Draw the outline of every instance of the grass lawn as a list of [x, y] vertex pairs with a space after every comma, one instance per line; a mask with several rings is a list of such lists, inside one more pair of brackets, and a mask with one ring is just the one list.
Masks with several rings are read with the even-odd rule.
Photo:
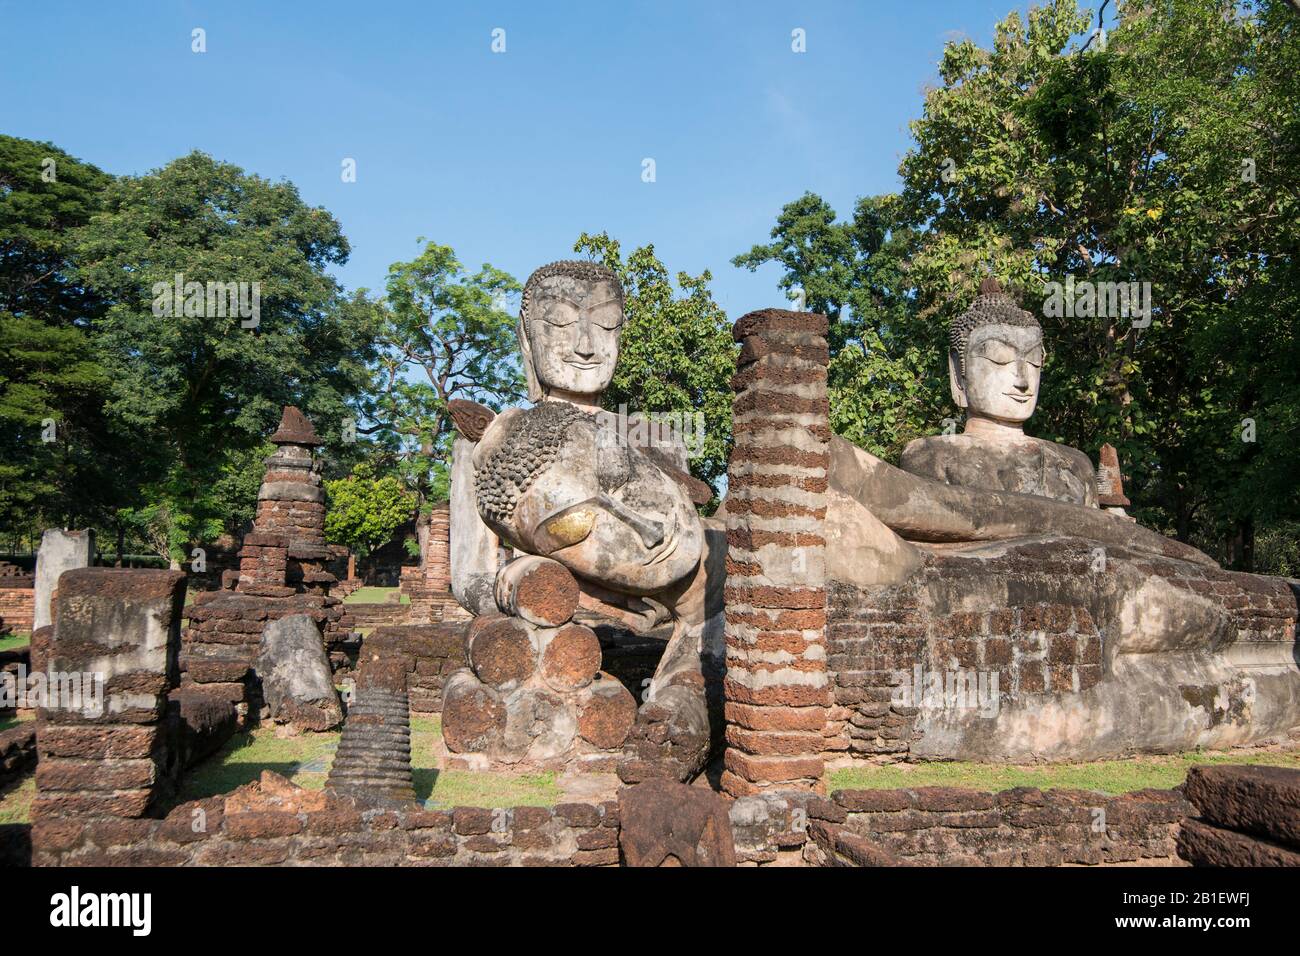
[[0, 793], [0, 824], [21, 824], [30, 822], [30, 811], [35, 795], [34, 773], [28, 773], [22, 780]]
[[263, 726], [251, 732], [236, 734], [214, 755], [186, 775], [177, 803], [227, 793], [242, 785], [259, 779], [263, 770], [271, 770], [308, 789], [322, 789], [339, 740], [339, 733], [305, 734], [295, 737], [277, 738], [274, 726]]
[[8, 635], [0, 638], [0, 651], [7, 651], [29, 646], [31, 639], [31, 635], [27, 632], [20, 632], [16, 631]]
[[559, 802], [561, 796], [554, 773], [523, 774], [517, 775], [500, 773], [438, 770], [435, 765], [434, 749], [440, 738], [440, 719], [436, 717], [418, 717], [412, 719], [412, 758], [413, 780], [416, 796], [429, 807], [475, 806], [483, 807], [549, 806]]
[[932, 762], [883, 766], [852, 767], [833, 770], [828, 776], [828, 789], [910, 788], [936, 785], [964, 787], [992, 791], [1018, 787], [1085, 789], [1114, 794], [1149, 788], [1167, 789], [1182, 784], [1191, 766], [1219, 764], [1265, 764], [1300, 769], [1300, 752], [1264, 752], [1235, 755], [1191, 752], [1178, 755], [1155, 756], [1077, 764], [1015, 766], [956, 762]]
[[[358, 589], [344, 599], [343, 604], [370, 603], [387, 603], [392, 595], [398, 593], [399, 589], [395, 587], [377, 587], [367, 586]], [[409, 596], [402, 594], [396, 603], [409, 606], [410, 601]]]
[[[179, 802], [226, 793], [260, 777], [262, 770], [269, 769], [308, 789], [322, 789], [339, 742], [339, 733], [305, 734], [295, 737], [277, 738], [272, 725], [234, 736], [220, 752], [190, 772], [183, 784]], [[438, 718], [416, 718], [412, 720], [412, 750], [413, 780], [417, 798], [430, 807], [471, 806], [491, 807], [546, 806], [559, 802], [560, 794], [553, 774], [521, 775], [482, 772], [440, 771], [435, 767], [434, 748], [441, 734]]]
[[27, 711], [22, 713], [0, 717], [0, 731], [5, 731], [23, 722], [34, 720], [35, 718], [34, 712]]

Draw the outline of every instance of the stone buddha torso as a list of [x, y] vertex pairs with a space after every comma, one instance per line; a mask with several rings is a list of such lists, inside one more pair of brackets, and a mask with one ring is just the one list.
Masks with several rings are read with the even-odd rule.
[[1018, 439], [998, 441], [968, 433], [925, 437], [912, 441], [903, 452], [899, 465], [904, 471], [948, 484], [977, 489], [1030, 494], [1092, 507], [1098, 504], [1094, 469], [1088, 457], [1075, 448], [1023, 435]]

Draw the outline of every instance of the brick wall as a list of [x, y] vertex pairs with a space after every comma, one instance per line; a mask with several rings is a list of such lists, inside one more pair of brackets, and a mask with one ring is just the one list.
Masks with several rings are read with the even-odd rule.
[[[267, 770], [258, 781], [226, 795], [180, 804], [161, 819], [84, 818], [38, 819], [32, 827], [33, 863], [50, 866], [286, 865], [463, 866], [598, 866], [619, 864], [620, 807], [617, 801], [490, 809], [465, 807], [430, 812], [416, 803], [380, 808], [328, 791], [305, 791]], [[825, 798], [803, 791], [771, 791], [738, 799], [728, 808], [739, 866], [891, 866], [902, 865], [1041, 866], [1149, 863], [1173, 865], [1180, 822], [1193, 810], [1178, 792], [1150, 790], [1110, 797], [1087, 791], [1019, 789], [995, 793], [933, 786], [911, 790], [844, 790]]]
[[407, 687], [411, 714], [435, 714], [441, 712], [443, 688], [446, 678], [456, 670], [468, 666], [465, 641], [467, 624], [436, 624], [432, 625], [401, 625], [380, 627], [364, 640], [368, 643], [389, 641], [394, 642], [402, 654], [412, 662], [413, 669], [408, 676]]
[[[53, 631], [43, 661], [49, 672], [80, 676], [81, 694], [51, 696], [37, 713], [37, 790], [31, 811], [33, 820], [101, 816], [142, 817], [168, 796], [179, 768], [167, 738], [168, 695], [176, 680], [180, 617], [185, 593], [185, 573], [178, 571], [126, 570], [102, 568], [80, 568], [64, 572], [59, 580]], [[88, 684], [93, 677], [101, 689], [97, 694]]]
[[[1284, 580], [1137, 554], [1118, 547], [1108, 548], [1100, 565], [1097, 545], [1080, 538], [1046, 542], [1026, 538], [975, 559], [957, 553], [929, 552], [921, 569], [903, 584], [865, 589], [832, 581], [827, 588], [827, 665], [833, 679], [836, 704], [850, 712], [841, 742], [853, 756], [877, 760], [904, 759], [915, 742], [920, 692], [928, 694], [935, 678], [943, 680], [946, 695], [954, 678], [986, 682], [1003, 706], [1032, 707], [1035, 700], [1079, 694], [1101, 685], [1116, 653], [1123, 596], [1135, 581], [1157, 578], [1220, 607], [1220, 648], [1236, 643], [1249, 653], [1279, 654], [1295, 642], [1296, 597]], [[950, 704], [925, 701], [925, 710], [942, 709]]]
[[[0, 621], [7, 627], [17, 631], [30, 632], [33, 626], [35, 593], [30, 577], [25, 579], [28, 583], [21, 586], [0, 586]], [[3, 584], [8, 584], [9, 580], [4, 580]]]
[[931, 787], [904, 790], [843, 790], [833, 793], [829, 806], [817, 807], [808, 831], [818, 848], [817, 862], [829, 865], [945, 865], [1038, 866], [1115, 864], [1142, 861], [1175, 864], [1179, 824], [1193, 809], [1177, 791], [1145, 790], [1110, 797], [1091, 791], [1020, 788], [994, 793], [947, 787]]
[[402, 622], [406, 612], [406, 606], [393, 602], [367, 603], [348, 603], [345, 609], [353, 621], [353, 627], [370, 627], [394, 625]]
[[[828, 666], [834, 678], [836, 703], [853, 712], [843, 730], [849, 754], [866, 757], [902, 757], [908, 752], [919, 702], [935, 676], [944, 679], [945, 693], [955, 686], [956, 674], [978, 681], [982, 674], [989, 689], [995, 674], [1000, 699], [1022, 699], [1030, 695], [1078, 693], [1097, 684], [1102, 676], [1103, 636], [1087, 607], [1031, 601], [1023, 605], [936, 615], [921, 607], [918, 594], [928, 583], [925, 572], [904, 586], [870, 590], [833, 582], [828, 589]], [[927, 572], [942, 560], [927, 558]]]
[[618, 864], [618, 804], [612, 801], [596, 804], [568, 803], [551, 807], [475, 808], [429, 811], [414, 803], [394, 809], [378, 809], [328, 791], [307, 791], [268, 771], [260, 780], [226, 795], [179, 805], [163, 819], [41, 820], [33, 826], [34, 864], [50, 866], [308, 865], [429, 866], [596, 866]]

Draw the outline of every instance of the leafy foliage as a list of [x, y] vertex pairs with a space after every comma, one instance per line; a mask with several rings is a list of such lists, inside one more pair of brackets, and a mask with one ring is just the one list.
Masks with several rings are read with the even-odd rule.
[[514, 320], [505, 307], [508, 298], [522, 291], [513, 276], [485, 263], [473, 274], [467, 272], [450, 247], [428, 241], [418, 258], [390, 266], [385, 299], [373, 303], [379, 317], [377, 368], [365, 415], [372, 424], [360, 431], [381, 436], [392, 464], [418, 492], [422, 503], [446, 498], [452, 426], [446, 403], [455, 397], [478, 401], [496, 409], [524, 398], [523, 380], [517, 364]]
[[[910, 125], [917, 144], [901, 162], [902, 194], [861, 201], [853, 223], [838, 224], [822, 200], [808, 195], [783, 209], [770, 243], [736, 259], [738, 266], [777, 260], [786, 268], [783, 286], [803, 285], [810, 305], [833, 316], [832, 396], [836, 429], [875, 451], [895, 451], [910, 434], [937, 430], [953, 415], [942, 373], [943, 332], [989, 273], [1018, 290], [1026, 306], [1041, 314], [1049, 353], [1034, 433], [1095, 453], [1104, 441], [1118, 446], [1140, 518], [1249, 567], [1254, 525], [1296, 518], [1300, 503], [1293, 477], [1300, 465], [1300, 347], [1291, 327], [1300, 301], [1300, 19], [1279, 0], [1240, 4], [1222, 0], [1121, 3], [1103, 39], [1076, 0], [1055, 0], [999, 22], [989, 50], [967, 40], [948, 44], [922, 115]], [[1048, 283], [1150, 282], [1153, 307], [1149, 327], [1127, 317], [1083, 318], [1043, 312]], [[855, 232], [864, 204], [880, 216], [882, 244], [858, 243]], [[844, 360], [857, 337], [867, 357]], [[1241, 440], [1253, 421], [1257, 441]]]
[[348, 546], [358, 557], [365, 557], [375, 548], [389, 541], [397, 529], [413, 515], [414, 498], [395, 475], [377, 476], [372, 465], [363, 462], [357, 465], [349, 477], [325, 482], [328, 499], [325, 529], [328, 541]]
[[603, 397], [605, 408], [616, 411], [624, 405], [628, 412], [702, 413], [705, 428], [699, 455], [691, 461], [692, 473], [713, 485], [725, 474], [731, 442], [731, 377], [734, 373], [737, 352], [726, 315], [713, 299], [707, 285], [712, 277], [708, 270], [696, 277], [680, 271], [676, 277], [679, 292], [674, 288], [668, 271], [649, 244], [634, 250], [624, 261], [619, 242], [604, 233], [580, 235], [573, 248], [617, 272], [624, 287], [626, 322], [621, 334], [619, 362], [611, 385]]
[[114, 449], [99, 411], [109, 380], [96, 355], [88, 324], [104, 310], [103, 300], [78, 282], [72, 257], [73, 231], [86, 223], [98, 207], [101, 193], [111, 178], [90, 164], [82, 163], [52, 145], [0, 135], [0, 529], [24, 531], [26, 522], [69, 524], [94, 521], [110, 513], [114, 490]]
[[786, 271], [779, 284], [791, 296], [802, 290], [806, 308], [829, 316], [831, 356], [828, 379], [832, 428], [842, 436], [882, 457], [895, 459], [907, 442], [931, 430], [946, 406], [946, 367], [942, 365], [942, 330], [918, 317], [907, 273], [908, 258], [917, 245], [917, 233], [900, 222], [897, 196], [860, 198], [851, 221], [837, 223], [835, 211], [818, 195], [807, 193], [782, 208], [771, 234], [772, 241], [733, 258], [733, 264], [753, 270], [768, 262], [780, 263]]
[[[216, 490], [229, 463], [262, 443], [286, 403], [303, 406], [329, 446], [338, 446], [346, 421], [356, 415], [347, 404], [365, 380], [371, 330], [368, 313], [349, 307], [325, 268], [346, 260], [349, 249], [336, 221], [324, 210], [305, 206], [291, 183], [272, 183], [194, 152], [147, 176], [116, 180], [103, 193], [103, 209], [78, 231], [79, 275], [89, 288], [113, 303], [94, 325], [96, 344], [113, 379], [105, 413], [134, 438], [129, 452], [149, 493], [135, 524], [166, 521], [173, 557], [185, 541], [237, 525], [239, 514]], [[259, 282], [261, 291], [260, 323], [254, 328], [243, 327], [241, 315], [154, 315], [155, 283], [172, 284], [179, 273], [184, 282]]]

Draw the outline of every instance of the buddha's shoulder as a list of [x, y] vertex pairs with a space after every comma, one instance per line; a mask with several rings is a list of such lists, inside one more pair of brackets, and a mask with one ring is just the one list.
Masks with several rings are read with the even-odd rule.
[[1072, 446], [1056, 443], [1046, 439], [1036, 438], [1031, 439], [1043, 450], [1044, 454], [1055, 457], [1068, 465], [1072, 471], [1091, 478], [1095, 478], [1095, 469], [1089, 456], [1082, 451]]
[[510, 407], [497, 414], [486, 427], [474, 451], [474, 463], [477, 468], [486, 467], [493, 458], [499, 464], [521, 456], [525, 462], [539, 454], [549, 460], [563, 445], [575, 439], [588, 439], [596, 432], [596, 422], [593, 416], [567, 403], [545, 401], [528, 408]]
[[906, 445], [900, 458], [900, 466], [903, 470], [915, 473], [930, 472], [938, 465], [976, 453], [982, 445], [967, 434], [943, 434], [921, 437], [913, 440]]

